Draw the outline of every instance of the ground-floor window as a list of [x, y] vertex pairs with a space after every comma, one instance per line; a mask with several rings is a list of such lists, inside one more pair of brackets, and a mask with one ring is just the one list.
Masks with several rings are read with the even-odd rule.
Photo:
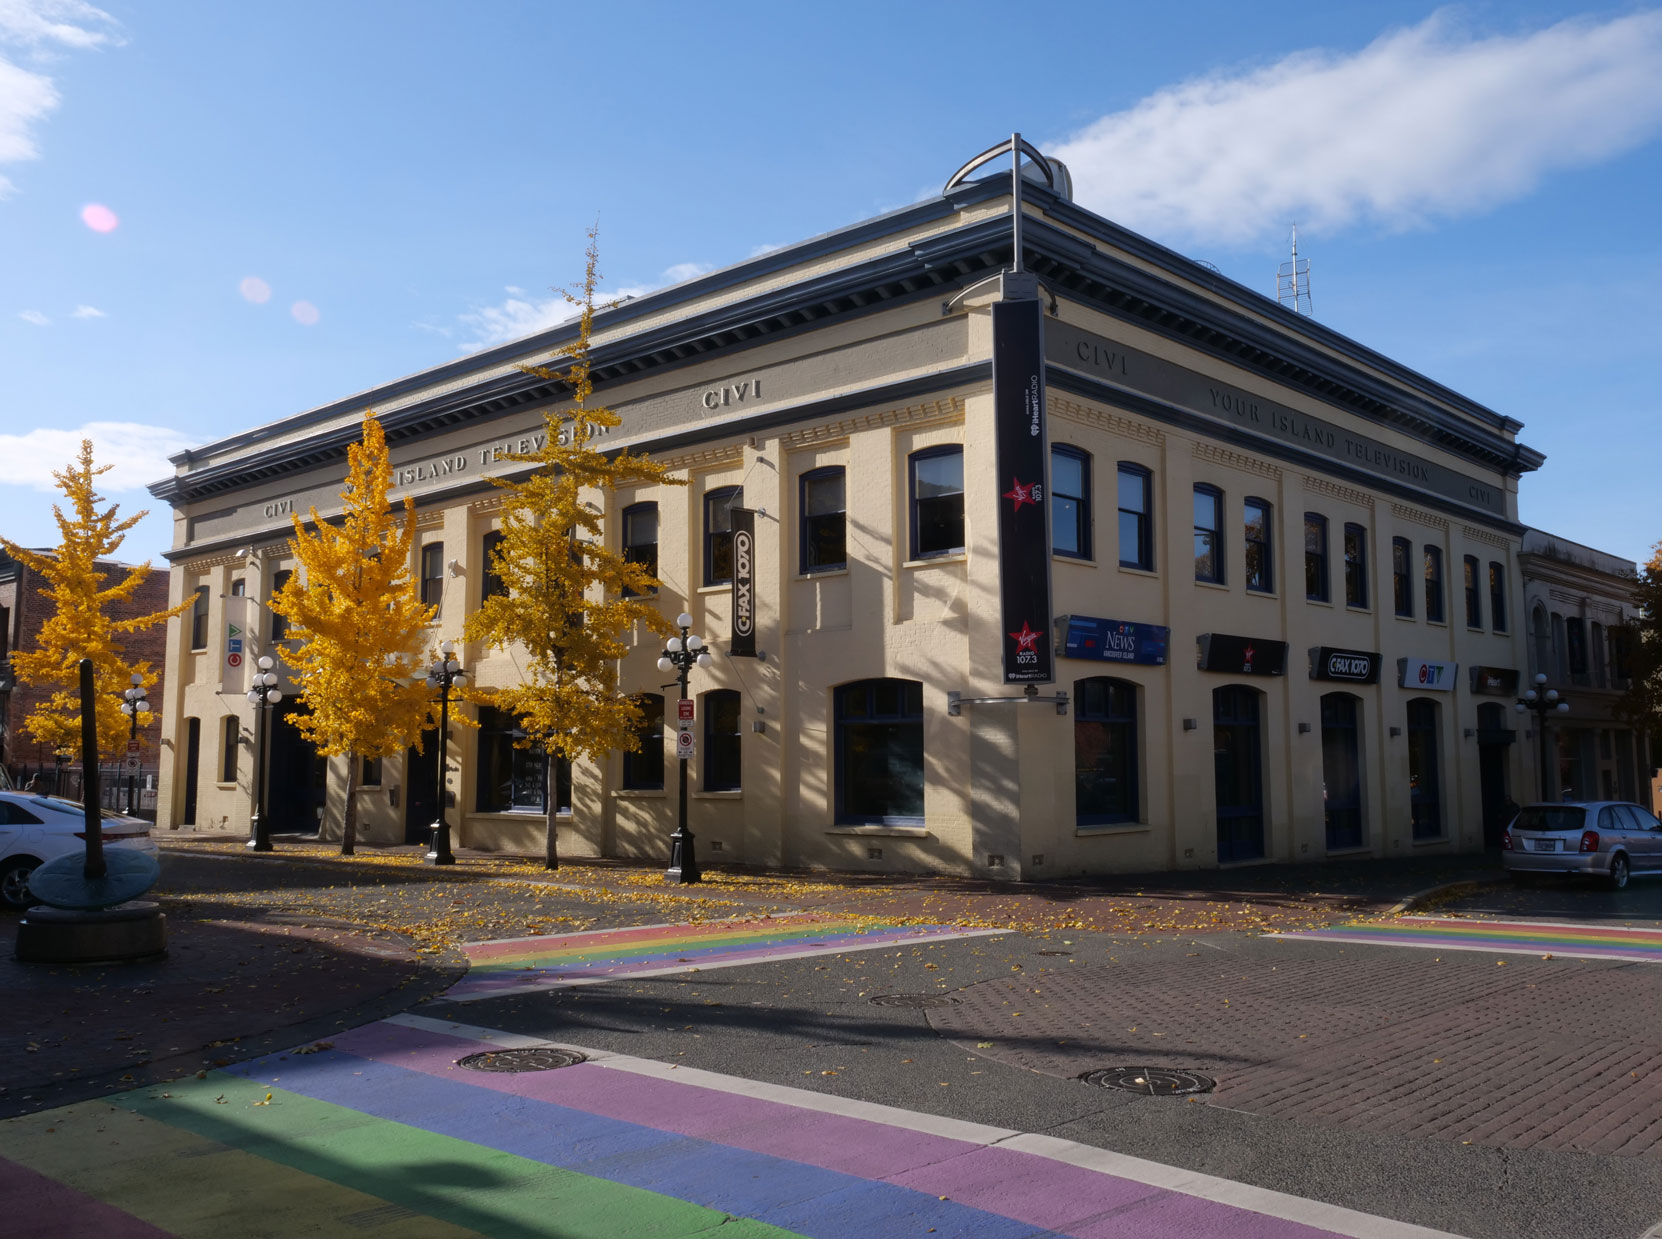
[[1327, 849], [1331, 851], [1360, 847], [1364, 841], [1362, 814], [1362, 789], [1358, 727], [1358, 697], [1347, 693], [1328, 693], [1321, 698], [1323, 769], [1323, 794]]
[[872, 679], [844, 685], [835, 690], [836, 821], [855, 824], [922, 825], [924, 814], [924, 760], [922, 683], [896, 679]]
[[1262, 858], [1265, 852], [1260, 729], [1260, 693], [1243, 685], [1231, 685], [1214, 690], [1214, 714], [1213, 721], [1217, 846], [1220, 864]]
[[545, 789], [546, 758], [540, 746], [523, 747], [526, 735], [512, 714], [492, 707], [481, 707], [479, 713], [477, 787], [477, 809], [481, 812], [546, 812]]
[[1094, 677], [1074, 682], [1075, 721], [1074, 725], [1076, 813], [1077, 825], [1086, 826], [1139, 820], [1140, 809], [1137, 773], [1137, 700], [1135, 684], [1104, 677]]
[[1409, 752], [1410, 802], [1413, 839], [1438, 838], [1442, 833], [1439, 763], [1438, 704], [1430, 699], [1419, 698], [1409, 701], [1407, 708], [1407, 731]]
[[638, 751], [623, 753], [622, 787], [631, 790], [655, 790], [664, 788], [664, 698], [656, 694], [641, 694], [635, 698], [643, 714], [637, 732], [640, 746]]
[[704, 747], [703, 788], [707, 791], [738, 791], [742, 786], [740, 735], [740, 695], [736, 690], [712, 690], [704, 695]]

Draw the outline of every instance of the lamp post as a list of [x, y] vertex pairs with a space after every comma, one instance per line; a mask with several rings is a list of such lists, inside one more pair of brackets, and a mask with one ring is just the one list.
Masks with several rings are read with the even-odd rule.
[[134, 672], [131, 676], [131, 687], [123, 693], [123, 703], [120, 710], [130, 718], [130, 733], [129, 738], [127, 815], [133, 816], [135, 812], [136, 782], [137, 767], [135, 761], [137, 751], [136, 732], [138, 715], [150, 709], [142, 683], [142, 676]]
[[269, 656], [261, 656], [258, 660], [252, 688], [247, 693], [248, 700], [254, 705], [256, 726], [254, 796], [251, 818], [251, 836], [247, 846], [253, 852], [273, 852], [265, 806], [267, 733], [269, 729], [268, 714], [284, 697], [275, 686], [279, 678], [273, 670], [274, 660]]
[[1544, 673], [1537, 673], [1534, 678], [1534, 686], [1525, 691], [1515, 705], [1517, 714], [1532, 713], [1536, 716], [1535, 726], [1540, 748], [1540, 798], [1543, 802], [1549, 799], [1548, 750], [1546, 723], [1548, 716], [1554, 714], [1566, 714], [1570, 711], [1568, 702], [1560, 699], [1557, 689], [1545, 688], [1547, 677]]
[[431, 848], [424, 858], [425, 863], [436, 865], [451, 865], [455, 863], [447, 820], [446, 790], [448, 724], [448, 709], [451, 687], [465, 684], [467, 674], [458, 660], [454, 658], [455, 644], [447, 639], [440, 646], [440, 654], [427, 669], [426, 680], [427, 687], [438, 690], [441, 708], [440, 731], [440, 759], [437, 765], [436, 785], [437, 817], [431, 829]]
[[70, 750], [59, 748], [54, 751], [55, 775], [54, 794], [60, 798], [65, 795], [66, 767], [71, 755]]
[[[696, 860], [693, 834], [687, 827], [688, 801], [688, 762], [690, 755], [678, 742], [679, 787], [678, 798], [678, 829], [672, 837], [672, 856], [666, 876], [669, 881], [685, 884], [701, 881], [701, 872]], [[688, 675], [692, 666], [709, 667], [713, 661], [699, 636], [689, 634], [693, 616], [683, 611], [676, 619], [682, 635], [669, 638], [657, 665], [660, 671], [678, 671], [679, 700], [688, 701]], [[678, 720], [678, 729], [690, 729], [691, 723]]]

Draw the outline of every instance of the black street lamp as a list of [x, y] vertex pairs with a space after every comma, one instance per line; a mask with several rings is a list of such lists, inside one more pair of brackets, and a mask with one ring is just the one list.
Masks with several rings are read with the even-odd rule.
[[434, 865], [451, 865], [455, 863], [447, 819], [446, 790], [448, 723], [448, 710], [451, 688], [465, 684], [467, 675], [459, 661], [454, 658], [455, 647], [452, 641], [446, 640], [440, 644], [440, 655], [432, 663], [425, 674], [427, 687], [438, 690], [441, 708], [440, 731], [440, 759], [437, 765], [437, 818], [431, 828], [431, 848], [424, 858], [425, 862]]
[[1540, 748], [1540, 798], [1542, 802], [1549, 800], [1548, 741], [1546, 724], [1549, 714], [1567, 714], [1570, 708], [1568, 702], [1560, 699], [1557, 690], [1545, 688], [1547, 677], [1544, 673], [1536, 673], [1533, 687], [1525, 691], [1515, 705], [1515, 711], [1520, 714], [1533, 713], [1536, 717], [1535, 726]]
[[[678, 760], [679, 770], [678, 829], [672, 837], [672, 856], [666, 876], [669, 881], [685, 884], [701, 881], [701, 871], [696, 860], [693, 834], [687, 827], [688, 803], [688, 768], [691, 746], [679, 743], [680, 732], [692, 730], [690, 722], [678, 719]], [[656, 666], [662, 671], [678, 670], [679, 701], [688, 701], [688, 675], [692, 666], [710, 667], [712, 660], [699, 636], [689, 634], [693, 616], [683, 611], [676, 619], [682, 635], [669, 638]]]
[[251, 837], [246, 847], [253, 852], [273, 852], [265, 804], [267, 734], [270, 726], [268, 717], [272, 708], [282, 701], [284, 695], [275, 687], [280, 677], [273, 671], [274, 661], [271, 656], [260, 656], [247, 698], [254, 705], [256, 725], [254, 797], [251, 818]]
[[135, 813], [137, 759], [138, 747], [136, 737], [137, 720], [140, 713], [148, 712], [150, 708], [142, 682], [142, 676], [135, 672], [131, 676], [131, 687], [124, 692], [121, 710], [130, 718], [130, 730], [127, 761], [128, 769], [127, 814], [132, 817]]
[[55, 775], [54, 794], [60, 798], [64, 796], [66, 791], [66, 766], [72, 755], [70, 751], [60, 747], [54, 751]]

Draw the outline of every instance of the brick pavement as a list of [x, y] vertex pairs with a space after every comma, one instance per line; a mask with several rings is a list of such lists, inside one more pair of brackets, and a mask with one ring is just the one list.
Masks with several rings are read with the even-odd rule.
[[1294, 947], [1223, 956], [1203, 944], [1119, 945], [1105, 958], [1099, 941], [1080, 939], [1075, 957], [960, 990], [961, 1005], [928, 1012], [933, 1028], [988, 1057], [1060, 1077], [1112, 1065], [1171, 1065], [1214, 1074], [1219, 1086], [1205, 1103], [1307, 1124], [1510, 1148], [1534, 1148], [1662, 1158], [1662, 1028], [1653, 1019], [1662, 990], [1662, 969], [1640, 964], [1383, 950]]

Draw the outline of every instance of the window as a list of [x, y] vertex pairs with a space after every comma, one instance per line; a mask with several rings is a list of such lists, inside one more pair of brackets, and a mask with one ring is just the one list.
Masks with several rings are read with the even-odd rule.
[[1440, 803], [1438, 736], [1438, 704], [1430, 699], [1420, 698], [1409, 701], [1407, 709], [1412, 837], [1416, 839], [1436, 838], [1442, 835]]
[[1589, 667], [1585, 623], [1581, 617], [1575, 615], [1566, 621], [1566, 643], [1570, 674], [1573, 681], [1578, 684], [1587, 684]]
[[1412, 545], [1408, 539], [1392, 538], [1392, 565], [1395, 615], [1410, 618], [1414, 615], [1411, 568]]
[[1050, 484], [1053, 550], [1057, 554], [1087, 560], [1091, 558], [1090, 459], [1088, 453], [1068, 445], [1052, 446]]
[[1347, 522], [1344, 528], [1345, 592], [1346, 605], [1350, 607], [1367, 608], [1369, 604], [1366, 533], [1365, 527]]
[[1463, 562], [1463, 580], [1465, 593], [1466, 619], [1467, 626], [1471, 628], [1482, 628], [1482, 612], [1480, 566], [1478, 559], [1472, 556], [1465, 556]]
[[[477, 791], [476, 800], [478, 812], [545, 813], [546, 758], [542, 747], [528, 744], [526, 734], [512, 714], [494, 707], [481, 706], [479, 711]], [[436, 741], [436, 733], [428, 739]]]
[[1136, 686], [1130, 683], [1104, 677], [1094, 677], [1074, 682], [1076, 824], [1083, 826], [1139, 821]]
[[383, 763], [380, 757], [364, 757], [361, 762], [360, 779], [359, 783], [360, 787], [379, 787], [382, 782]]
[[733, 690], [715, 690], [704, 694], [704, 749], [703, 788], [707, 791], [738, 791], [742, 786], [740, 727], [741, 723], [740, 694]]
[[572, 768], [570, 760], [564, 757], [557, 757], [553, 763], [555, 786], [555, 792], [553, 809], [555, 813], [568, 815], [572, 813]]
[[965, 547], [962, 447], [927, 448], [910, 456], [911, 558], [921, 559], [961, 552]]
[[722, 487], [707, 493], [704, 500], [704, 582], [706, 586], [730, 583], [733, 575], [731, 508], [743, 505], [742, 487]]
[[1490, 562], [1488, 566], [1488, 580], [1490, 600], [1490, 614], [1492, 630], [1498, 633], [1508, 632], [1507, 628], [1504, 566], [1498, 562]]
[[922, 683], [896, 679], [874, 679], [847, 684], [834, 689], [835, 717], [836, 821], [849, 824], [923, 825], [924, 807], [924, 764]]
[[229, 716], [223, 720], [221, 770], [220, 783], [235, 783], [238, 776], [239, 755], [241, 734], [241, 722], [237, 716]]
[[1551, 613], [1551, 639], [1553, 659], [1553, 665], [1550, 675], [1557, 681], [1561, 683], [1569, 679], [1569, 665], [1567, 655], [1566, 627], [1564, 617], [1559, 613]]
[[664, 788], [664, 698], [656, 694], [640, 694], [635, 698], [643, 713], [637, 731], [640, 747], [636, 752], [625, 751], [623, 755], [622, 785], [625, 789], [640, 790], [655, 790]]
[[1441, 548], [1428, 545], [1423, 548], [1424, 556], [1425, 602], [1425, 617], [1427, 621], [1440, 623], [1445, 621], [1444, 600], [1443, 561]]
[[1119, 557], [1121, 566], [1150, 571], [1154, 570], [1152, 516], [1151, 472], [1143, 467], [1127, 462], [1120, 462], [1118, 468]]
[[508, 592], [497, 563], [497, 555], [504, 538], [503, 531], [493, 530], [485, 533], [481, 540], [481, 603], [495, 596], [505, 596]]
[[[286, 638], [288, 630], [288, 618], [273, 611], [271, 615], [270, 638], [271, 642], [278, 642]], [[273, 572], [271, 596], [275, 597], [282, 592], [292, 576], [292, 569], [282, 569]]]
[[[626, 507], [622, 514], [622, 542], [623, 556], [626, 562], [641, 565], [655, 580], [658, 574], [659, 552], [659, 511], [657, 502], [641, 502]], [[625, 589], [625, 596], [634, 596], [637, 591]], [[648, 592], [655, 594], [658, 588], [654, 585]]]
[[246, 596], [246, 578], [239, 577], [234, 580], [231, 585], [231, 595], [234, 597], [242, 597]]
[[444, 546], [442, 542], [428, 543], [422, 547], [420, 561], [420, 601], [427, 606], [438, 607], [442, 604], [443, 588]]
[[800, 482], [801, 524], [800, 564], [802, 574], [840, 570], [847, 567], [845, 469], [839, 466], [816, 469], [804, 474]]
[[1330, 591], [1328, 561], [1328, 521], [1321, 514], [1306, 512], [1304, 519], [1306, 594], [1308, 600], [1325, 602], [1330, 601]]
[[1358, 719], [1360, 698], [1348, 693], [1329, 693], [1320, 698], [1323, 763], [1323, 798], [1327, 851], [1337, 851], [1361, 847], [1365, 842], [1362, 818], [1362, 797]]
[[1220, 547], [1219, 533], [1222, 509], [1222, 495], [1216, 488], [1202, 484], [1194, 488], [1194, 543], [1195, 581], [1221, 583], [1224, 579], [1224, 565]]
[[1245, 582], [1247, 590], [1258, 592], [1272, 592], [1274, 587], [1271, 539], [1271, 504], [1261, 499], [1248, 497], [1244, 505], [1245, 547]]
[[1635, 635], [1633, 627], [1625, 623], [1619, 626], [1612, 627], [1609, 632], [1612, 687], [1625, 690], [1628, 686], [1631, 673], [1631, 661]]
[[209, 587], [205, 585], [195, 588], [191, 622], [191, 650], [204, 650], [208, 643], [209, 599]]
[[1531, 612], [1530, 630], [1532, 641], [1533, 669], [1535, 673], [1544, 673], [1551, 677], [1554, 671], [1550, 628], [1546, 607], [1538, 601]]

